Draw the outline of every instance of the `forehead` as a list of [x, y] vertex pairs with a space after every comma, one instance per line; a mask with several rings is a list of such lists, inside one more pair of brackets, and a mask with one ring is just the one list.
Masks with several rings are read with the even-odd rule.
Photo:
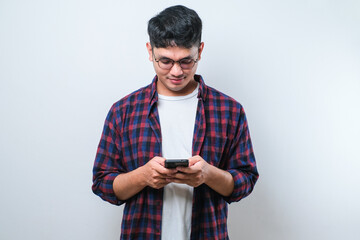
[[154, 47], [153, 50], [153, 52], [157, 58], [169, 58], [175, 60], [176, 60], [189, 57], [193, 57], [198, 51], [198, 47], [194, 46], [191, 48], [183, 48], [175, 46], [168, 46], [170, 47], [162, 48], [158, 48]]

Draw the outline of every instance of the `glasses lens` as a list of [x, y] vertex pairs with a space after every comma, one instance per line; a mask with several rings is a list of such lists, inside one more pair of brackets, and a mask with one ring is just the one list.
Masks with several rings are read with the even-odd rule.
[[194, 65], [194, 60], [192, 59], [184, 59], [180, 61], [180, 65], [182, 69], [191, 69]]
[[170, 59], [161, 59], [158, 61], [159, 65], [160, 68], [168, 70], [172, 68], [173, 64], [173, 61]]
[[[175, 63], [175, 61], [171, 59], [163, 58], [164, 59], [160, 59], [156, 62], [158, 62], [159, 67], [165, 70], [168, 70], [172, 68]], [[179, 61], [178, 62], [181, 68], [186, 70], [188, 69], [192, 69], [195, 64], [196, 60], [190, 59], [183, 59]]]

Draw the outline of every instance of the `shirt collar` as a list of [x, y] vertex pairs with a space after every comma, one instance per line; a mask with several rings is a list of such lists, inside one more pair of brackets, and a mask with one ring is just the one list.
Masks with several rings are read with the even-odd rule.
[[[197, 98], [203, 100], [201, 101], [205, 101], [207, 92], [207, 87], [204, 82], [203, 77], [202, 79], [201, 75], [194, 75], [194, 79], [199, 83], [199, 89]], [[150, 85], [150, 105], [152, 105], [156, 102], [158, 101], [158, 95], [156, 86], [158, 79], [158, 78], [156, 75], [153, 79], [151, 84]]]

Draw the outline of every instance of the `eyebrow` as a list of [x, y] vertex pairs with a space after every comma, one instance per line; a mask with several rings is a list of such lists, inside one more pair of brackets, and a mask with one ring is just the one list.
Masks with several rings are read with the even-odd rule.
[[[164, 56], [160, 56], [159, 55], [158, 60], [165, 59], [174, 61], [176, 61], [172, 59]], [[190, 55], [188, 56], [187, 56], [178, 60], [179, 61], [183, 60], [184, 59], [190, 59], [194, 58]], [[154, 55], [155, 57], [155, 54]]]

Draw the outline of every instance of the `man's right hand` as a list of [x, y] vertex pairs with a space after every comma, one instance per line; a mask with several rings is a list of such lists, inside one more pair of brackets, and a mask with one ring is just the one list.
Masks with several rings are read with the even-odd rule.
[[144, 165], [130, 172], [124, 173], [119, 174], [115, 179], [113, 183], [113, 189], [118, 199], [123, 200], [128, 199], [136, 194], [141, 191], [144, 187], [149, 186], [156, 189], [160, 189], [170, 183], [174, 175], [178, 171], [175, 169], [168, 169], [164, 167], [165, 159], [161, 157], [154, 157], [148, 162]]
[[143, 176], [146, 182], [146, 185], [156, 189], [159, 189], [167, 185], [172, 177], [177, 171], [176, 169], [168, 169], [164, 167], [165, 165], [165, 158], [160, 157], [156, 156], [156, 157], [152, 158], [148, 163], [144, 165], [142, 170]]

